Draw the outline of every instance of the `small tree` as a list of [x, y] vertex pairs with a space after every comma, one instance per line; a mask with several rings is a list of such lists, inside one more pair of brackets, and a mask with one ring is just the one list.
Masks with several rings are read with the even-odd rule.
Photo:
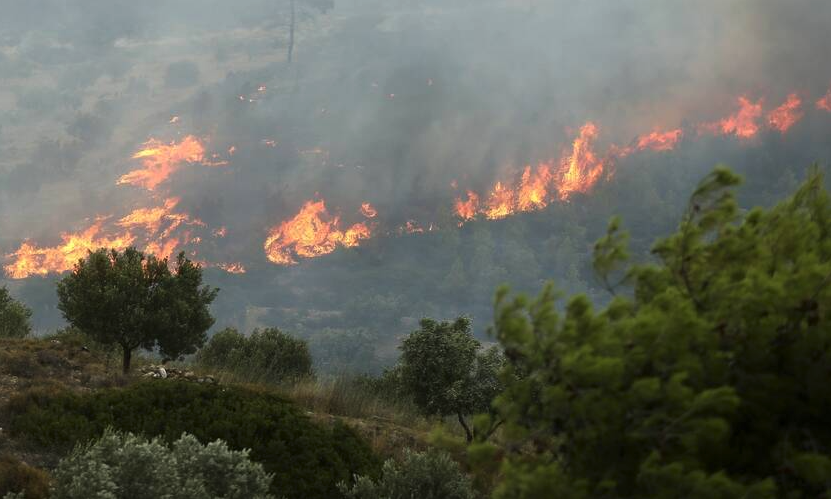
[[158, 348], [162, 355], [169, 359], [192, 353], [205, 342], [206, 332], [214, 322], [208, 309], [219, 290], [202, 285], [202, 270], [181, 253], [177, 259], [175, 269], [172, 273], [166, 259], [160, 260], [152, 256], [146, 256], [132, 247], [123, 252], [102, 250], [92, 252], [75, 266], [74, 271], [58, 283], [59, 308], [70, 323], [104, 345], [115, 344], [121, 347], [123, 358], [123, 370], [126, 374], [130, 368], [132, 352], [139, 347], [149, 349]]
[[340, 491], [349, 499], [473, 499], [475, 496], [469, 479], [461, 470], [458, 464], [446, 453], [434, 450], [422, 453], [406, 449], [400, 465], [391, 458], [384, 463], [381, 478], [375, 481], [365, 476], [357, 476], [352, 487], [344, 483], [339, 484]]
[[159, 438], [148, 441], [132, 434], [107, 430], [101, 438], [88, 445], [77, 447], [70, 456], [62, 460], [54, 474], [54, 499], [84, 499], [92, 497], [119, 499], [155, 499], [161, 497], [173, 499], [272, 499], [268, 492], [273, 477], [266, 473], [261, 465], [250, 461], [248, 450], [232, 451], [221, 439], [205, 445], [186, 433], [169, 447]]
[[[421, 328], [407, 336], [401, 347], [402, 354], [397, 369], [405, 392], [412, 396], [417, 406], [427, 415], [447, 416], [455, 415], [465, 432], [468, 441], [472, 441], [478, 433], [467, 422], [467, 416], [490, 410], [490, 401], [502, 389], [497, 374], [503, 362], [502, 353], [495, 347], [484, 351], [481, 344], [472, 334], [470, 318], [461, 317], [452, 322], [438, 322], [431, 319], [424, 319], [420, 322]], [[499, 426], [498, 421], [477, 435], [486, 438]]]
[[0, 338], [22, 338], [31, 333], [31, 327], [29, 321], [33, 312], [22, 303], [12, 298], [6, 287], [0, 287]]

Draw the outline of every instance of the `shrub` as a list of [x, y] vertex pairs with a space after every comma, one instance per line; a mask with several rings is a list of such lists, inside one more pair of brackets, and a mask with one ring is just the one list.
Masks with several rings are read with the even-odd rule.
[[29, 321], [33, 312], [22, 303], [12, 298], [6, 287], [0, 287], [0, 337], [23, 338], [31, 333], [31, 326]]
[[148, 440], [129, 433], [121, 433], [108, 429], [101, 438], [89, 444], [76, 447], [72, 454], [61, 461], [54, 474], [55, 484], [53, 499], [85, 499], [89, 497], [105, 497], [115, 499], [154, 499], [158, 497], [173, 499], [266, 499], [275, 497], [268, 494], [272, 477], [265, 473], [262, 466], [249, 460], [249, 450], [233, 451], [219, 439], [204, 446], [192, 435], [184, 434], [169, 447], [159, 438]]
[[343, 483], [339, 485], [340, 489], [348, 499], [471, 499], [475, 497], [470, 481], [448, 454], [434, 450], [423, 453], [414, 452], [406, 449], [400, 465], [391, 459], [386, 461], [383, 467], [382, 476], [377, 482], [366, 476], [356, 476], [354, 485], [350, 487]]
[[27, 465], [16, 458], [8, 455], [2, 455], [0, 458], [0, 497], [15, 497], [14, 494], [20, 494], [20, 499], [39, 499], [49, 497], [49, 477], [44, 471]]
[[281, 382], [288, 380], [294, 380], [312, 375], [312, 359], [306, 342], [274, 328], [256, 330], [247, 338], [235, 330], [229, 328], [214, 335], [206, 346], [200, 351], [198, 359], [200, 364], [206, 367], [227, 371], [239, 378], [249, 381]]
[[274, 394], [238, 387], [232, 388], [169, 380], [155, 380], [136, 384], [122, 389], [106, 389], [91, 393], [82, 394], [54, 390], [31, 390], [15, 396], [8, 404], [11, 433], [28, 437], [31, 442], [53, 448], [64, 449], [100, 436], [108, 426], [149, 437], [158, 436], [171, 443], [184, 432], [192, 433], [201, 443], [222, 439], [233, 449], [251, 449], [251, 458], [263, 464], [266, 471], [273, 474], [272, 491], [288, 498], [327, 498], [337, 496], [336, 484], [356, 473], [371, 474], [381, 466], [365, 441], [349, 428], [338, 424], [331, 428], [324, 428], [314, 423], [291, 403]]

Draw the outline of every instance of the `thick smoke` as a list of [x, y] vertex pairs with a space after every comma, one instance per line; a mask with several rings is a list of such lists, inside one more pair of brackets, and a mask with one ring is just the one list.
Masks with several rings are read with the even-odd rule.
[[[817, 64], [831, 54], [831, 3], [823, 0], [642, 0], [637, 2], [536, 0], [336, 0], [331, 10], [325, 1], [299, 0], [293, 64], [287, 64], [289, 1], [174, 0], [130, 1], [43, 0], [5, 3], [0, 28], [0, 251], [8, 255], [27, 239], [40, 245], [56, 244], [60, 232], [83, 229], [99, 216], [121, 217], [132, 209], [157, 205], [166, 195], [180, 198], [179, 206], [212, 229], [227, 228], [227, 237], [203, 242], [197, 256], [208, 261], [240, 261], [250, 268], [274, 270], [261, 249], [269, 228], [295, 215], [306, 200], [322, 198], [347, 224], [360, 220], [359, 206], [368, 200], [379, 210], [378, 232], [394, 232], [408, 220], [453, 227], [454, 180], [460, 188], [484, 192], [513, 167], [560, 156], [583, 124], [590, 120], [600, 126], [600, 149], [628, 144], [640, 134], [721, 119], [734, 110], [738, 95], [764, 100], [766, 110], [781, 104], [792, 91], [805, 96], [807, 113], [831, 83], [831, 65]], [[203, 140], [208, 152], [229, 163], [220, 167], [185, 165], [154, 192], [115, 183], [122, 175], [141, 166], [130, 158], [151, 136], [168, 143], [191, 134]], [[249, 286], [295, 286], [299, 302], [328, 285], [330, 267], [324, 273], [289, 267], [271, 281]], [[692, 146], [684, 152], [705, 162], [690, 181], [717, 161], [743, 158], [724, 145], [707, 143], [704, 153]], [[829, 159], [806, 127], [793, 138], [805, 162]], [[398, 255], [398, 250], [385, 253], [368, 242], [367, 255]], [[829, 127], [809, 115], [810, 125]], [[633, 159], [618, 166], [638, 168]], [[683, 195], [685, 186], [667, 186]], [[257, 306], [275, 306], [263, 299]]]

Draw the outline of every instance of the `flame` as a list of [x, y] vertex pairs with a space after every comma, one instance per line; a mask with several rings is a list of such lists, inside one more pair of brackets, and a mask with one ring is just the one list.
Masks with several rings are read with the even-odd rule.
[[756, 135], [759, 130], [758, 120], [762, 114], [762, 99], [754, 103], [746, 97], [743, 96], [738, 98], [739, 110], [734, 114], [717, 122], [701, 125], [700, 131], [704, 132], [719, 133], [726, 135], [734, 135], [740, 138], [747, 139]]
[[472, 220], [476, 215], [479, 209], [479, 195], [472, 191], [467, 191], [467, 200], [463, 202], [461, 198], [457, 198], [455, 204], [455, 213], [464, 221]]
[[521, 182], [519, 190], [517, 194], [517, 206], [520, 211], [527, 211], [541, 209], [547, 206], [549, 202], [548, 188], [553, 178], [553, 162], [539, 164], [536, 171], [533, 174], [530, 166], [526, 166], [521, 178]]
[[574, 140], [571, 154], [562, 159], [557, 181], [558, 192], [561, 200], [566, 200], [574, 192], [587, 192], [600, 178], [604, 170], [604, 163], [596, 155], [593, 150], [593, 143], [598, 134], [598, 127], [593, 123], [589, 122], [581, 128], [579, 136]]
[[144, 144], [142, 149], [135, 153], [131, 158], [142, 160], [143, 169], [134, 170], [124, 175], [117, 181], [118, 185], [128, 184], [143, 187], [149, 190], [154, 190], [160, 184], [164, 182], [185, 163], [205, 163], [205, 150], [203, 145], [195, 136], [189, 135], [178, 143], [165, 144], [156, 139], [150, 139]]
[[828, 92], [821, 98], [816, 102], [816, 108], [820, 110], [831, 112], [831, 88], [829, 88]]
[[783, 104], [772, 111], [768, 115], [768, 122], [771, 127], [784, 134], [803, 117], [804, 113], [801, 111], [802, 101], [796, 93], [791, 93]]
[[361, 205], [360, 211], [362, 215], [368, 218], [375, 218], [377, 215], [377, 211], [372, 204], [366, 202]]
[[492, 220], [504, 218], [514, 213], [514, 194], [513, 190], [505, 185], [501, 182], [497, 182], [490, 194], [484, 210], [484, 214], [487, 218]]
[[415, 220], [408, 220], [405, 224], [400, 230], [408, 234], [421, 233], [425, 232], [424, 228], [419, 225]]
[[656, 131], [640, 136], [637, 141], [637, 149], [641, 151], [648, 149], [656, 151], [668, 151], [673, 150], [682, 137], [683, 133], [681, 129], [675, 129], [664, 132]]
[[212, 235], [216, 238], [222, 238], [226, 237], [227, 233], [227, 227], [223, 226], [212, 231]]
[[133, 244], [135, 237], [129, 232], [113, 236], [100, 235], [105, 219], [99, 219], [84, 231], [77, 233], [61, 233], [62, 244], [52, 247], [40, 248], [27, 241], [23, 243], [17, 251], [9, 255], [15, 261], [3, 267], [6, 273], [11, 279], [21, 279], [34, 275], [46, 275], [52, 272], [63, 272], [71, 269], [80, 260], [86, 257], [89, 251], [94, 251], [102, 247], [122, 250]]
[[359, 245], [360, 241], [371, 237], [371, 231], [368, 226], [362, 223], [355, 224], [344, 231], [340, 227], [340, 220], [338, 216], [332, 217], [328, 212], [324, 200], [306, 202], [298, 213], [291, 219], [271, 229], [264, 245], [267, 258], [274, 263], [285, 265], [297, 264], [297, 258], [312, 258], [331, 253], [339, 246], [351, 247]]

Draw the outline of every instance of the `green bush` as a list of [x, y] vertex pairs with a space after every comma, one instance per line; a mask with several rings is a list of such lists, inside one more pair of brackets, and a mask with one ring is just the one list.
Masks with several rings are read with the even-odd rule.
[[337, 498], [336, 484], [358, 473], [371, 474], [378, 470], [380, 463], [367, 444], [350, 429], [337, 423], [331, 430], [314, 423], [291, 403], [274, 394], [237, 387], [233, 388], [170, 380], [141, 382], [123, 389], [107, 389], [85, 394], [49, 389], [34, 389], [17, 395], [7, 404], [11, 419], [10, 430], [13, 434], [27, 437], [31, 442], [52, 448], [65, 449], [101, 436], [107, 427], [151, 437], [158, 436], [171, 443], [186, 431], [205, 443], [221, 438], [233, 449], [251, 449], [251, 459], [263, 464], [267, 472], [274, 474], [272, 491], [288, 498]]
[[350, 487], [342, 482], [339, 486], [346, 497], [350, 499], [471, 499], [475, 497], [470, 481], [455, 462], [445, 452], [431, 451], [423, 453], [414, 452], [406, 449], [400, 465], [391, 459], [385, 462], [381, 478], [376, 481], [369, 477], [363, 476], [356, 477], [354, 485]]
[[268, 328], [264, 330], [255, 330], [248, 338], [234, 329], [229, 328], [215, 334], [204, 348], [199, 352], [198, 361], [203, 367], [227, 371], [242, 379], [250, 381], [279, 382], [298, 379], [312, 375], [312, 359], [306, 341], [291, 336], [275, 328]]
[[29, 466], [18, 459], [8, 455], [2, 455], [0, 458], [0, 497], [15, 497], [14, 494], [22, 494], [17, 497], [28, 499], [39, 499], [49, 497], [49, 476], [42, 470]]
[[108, 429], [101, 438], [89, 444], [76, 447], [72, 454], [62, 460], [54, 473], [55, 485], [52, 499], [85, 499], [91, 497], [105, 497], [113, 499], [154, 499], [161, 497], [172, 499], [273, 499], [268, 493], [272, 477], [264, 472], [262, 465], [249, 461], [249, 451], [232, 451], [221, 439], [205, 445], [186, 433], [169, 447], [159, 438], [148, 440], [129, 433], [121, 433]]
[[0, 287], [0, 337], [23, 338], [31, 333], [30, 319], [33, 312], [22, 303], [11, 297], [6, 287]]

